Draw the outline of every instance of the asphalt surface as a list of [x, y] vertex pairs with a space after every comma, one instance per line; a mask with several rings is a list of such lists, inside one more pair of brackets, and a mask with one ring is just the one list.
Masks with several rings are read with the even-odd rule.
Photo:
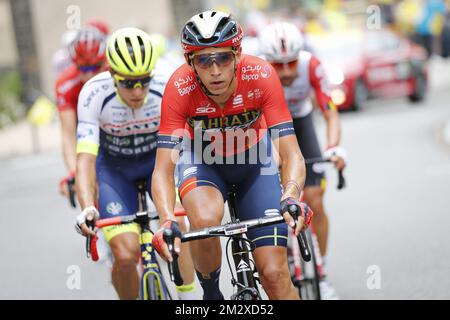
[[[342, 114], [343, 143], [349, 155], [349, 165], [345, 173], [348, 185], [344, 191], [336, 191], [336, 174], [330, 167], [326, 206], [331, 222], [328, 261], [329, 277], [342, 299], [450, 299], [450, 293], [450, 231], [450, 147], [443, 142], [442, 133], [446, 120], [450, 119], [450, 89], [442, 87], [432, 89], [424, 103], [412, 105], [404, 99], [370, 101], [365, 111]], [[67, 200], [58, 195], [58, 181], [65, 173], [59, 151], [8, 159], [0, 161], [0, 224], [2, 228], [0, 235], [1, 258], [0, 271], [0, 299], [117, 299], [111, 283], [107, 264], [96, 264], [86, 259], [84, 251], [84, 239], [74, 231], [73, 221], [77, 211], [69, 208]], [[227, 267], [224, 263], [220, 286], [227, 297], [232, 293]], [[316, 118], [321, 140], [325, 135], [323, 121], [318, 114]]]

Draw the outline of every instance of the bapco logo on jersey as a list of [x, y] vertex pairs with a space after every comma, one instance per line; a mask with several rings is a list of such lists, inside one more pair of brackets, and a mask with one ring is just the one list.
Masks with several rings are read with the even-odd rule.
[[259, 74], [242, 74], [242, 79], [243, 81], [247, 81], [258, 80], [259, 78]]

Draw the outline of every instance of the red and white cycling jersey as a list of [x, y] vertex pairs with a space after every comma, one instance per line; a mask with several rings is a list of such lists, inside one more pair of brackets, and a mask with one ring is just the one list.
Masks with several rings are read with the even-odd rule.
[[[267, 62], [255, 56], [242, 55], [236, 71], [237, 83], [236, 90], [222, 108], [207, 96], [202, 89], [194, 71], [186, 63], [177, 69], [168, 82], [163, 97], [161, 115], [161, 124], [158, 141], [158, 147], [175, 148], [186, 134], [192, 141], [194, 137], [194, 128], [199, 129], [204, 140], [205, 134], [213, 137], [210, 141], [217, 144], [220, 140], [224, 149], [215, 150], [226, 157], [246, 150], [258, 143], [267, 133], [267, 129], [277, 130], [278, 137], [294, 134], [292, 119], [287, 106], [280, 81], [273, 67]], [[234, 145], [235, 132], [245, 132], [245, 144]], [[233, 148], [227, 148], [228, 143], [230, 137], [233, 142]], [[195, 130], [195, 139], [197, 139], [197, 130]]]
[[55, 88], [56, 92], [56, 101], [57, 107], [59, 111], [72, 110], [77, 113], [77, 105], [78, 97], [83, 85], [81, 81], [80, 75], [81, 73], [75, 65], [71, 65], [70, 67], [65, 70], [57, 79]]
[[283, 88], [287, 103], [290, 111], [293, 118], [301, 118], [307, 116], [313, 111], [313, 107], [310, 96], [313, 89], [318, 103], [318, 104], [322, 111], [329, 110], [335, 107], [334, 106], [330, 97], [330, 90], [329, 83], [323, 68], [319, 60], [310, 53], [306, 51], [301, 51], [299, 54], [298, 67], [298, 76], [294, 81], [291, 86]]

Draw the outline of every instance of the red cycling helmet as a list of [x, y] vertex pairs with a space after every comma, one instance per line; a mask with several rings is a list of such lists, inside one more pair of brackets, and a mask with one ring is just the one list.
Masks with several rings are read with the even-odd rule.
[[206, 11], [192, 17], [185, 25], [182, 31], [181, 38], [181, 42], [185, 55], [189, 54], [195, 51], [201, 50], [210, 47], [232, 47], [236, 50], [240, 49], [241, 42], [244, 34], [243, 30], [236, 20], [229, 14], [218, 11]]
[[100, 31], [105, 35], [108, 35], [109, 33], [109, 27], [107, 23], [103, 20], [99, 18], [94, 18], [89, 20], [88, 20], [86, 24], [88, 26], [96, 28]]
[[88, 27], [80, 30], [71, 44], [69, 48], [70, 55], [72, 60], [76, 65], [81, 66], [86, 66], [99, 65], [106, 61], [105, 48], [106, 50], [106, 36], [101, 32], [97, 29], [92, 27]]

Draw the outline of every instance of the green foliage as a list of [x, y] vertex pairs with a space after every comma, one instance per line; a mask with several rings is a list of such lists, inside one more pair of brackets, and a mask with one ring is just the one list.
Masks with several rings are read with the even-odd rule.
[[8, 71], [0, 73], [0, 128], [1, 128], [14, 122], [23, 117], [25, 113], [25, 109], [24, 105], [20, 102], [21, 90], [22, 90], [19, 73], [16, 71]]

